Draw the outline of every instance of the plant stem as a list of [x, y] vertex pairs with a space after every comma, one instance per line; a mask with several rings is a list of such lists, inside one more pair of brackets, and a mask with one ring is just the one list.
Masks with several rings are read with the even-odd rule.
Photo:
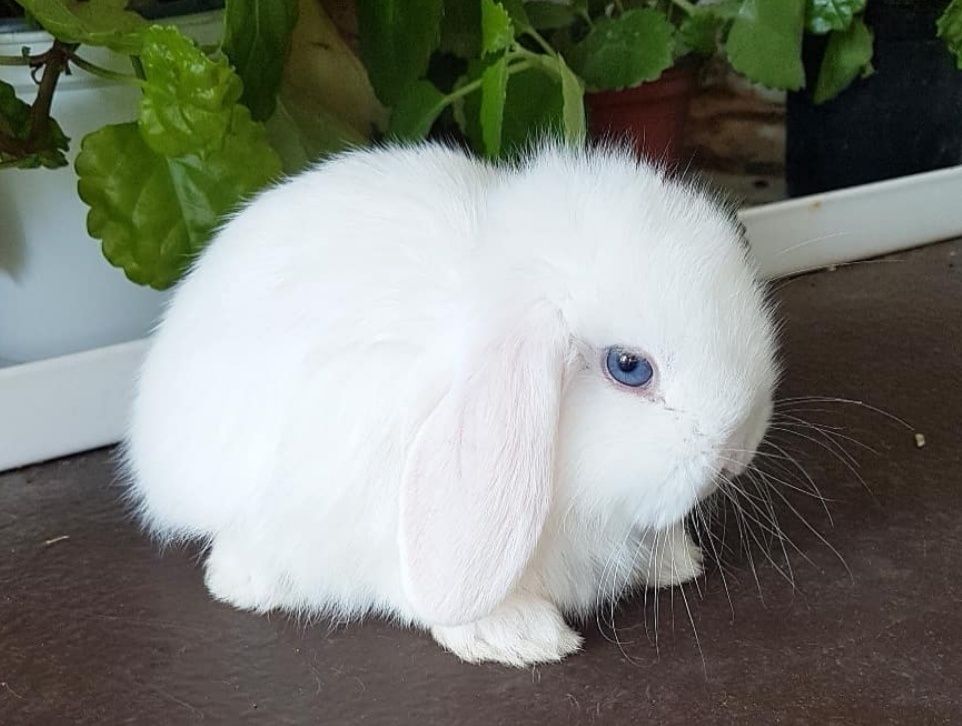
[[31, 108], [31, 122], [30, 131], [25, 142], [25, 146], [31, 149], [37, 145], [46, 134], [50, 123], [50, 110], [54, 91], [60, 75], [67, 67], [67, 57], [72, 51], [74, 47], [55, 40], [49, 57], [45, 65], [35, 100]]
[[524, 58], [528, 67], [532, 67], [539, 66], [543, 68], [548, 68], [561, 57], [557, 52], [553, 51], [547, 56], [543, 54], [534, 53], [527, 49], [517, 45], [512, 51], [512, 54], [518, 57]]
[[452, 102], [469, 95], [480, 88], [483, 78], [478, 78], [456, 89], [446, 96], [446, 104], [450, 104]]
[[[43, 65], [43, 72], [35, 99], [30, 110], [30, 118], [29, 131], [26, 138], [20, 139], [0, 132], [0, 151], [12, 157], [13, 161], [17, 161], [41, 150], [48, 133], [50, 121], [50, 110], [55, 89], [60, 75], [67, 69], [68, 57], [77, 46], [55, 40], [52, 47], [42, 55], [29, 58], [31, 67]], [[8, 166], [13, 164], [5, 162]]]
[[25, 66], [38, 67], [44, 64], [55, 54], [62, 51], [67, 46], [63, 45], [59, 47], [53, 46], [43, 53], [37, 54], [29, 54], [29, 48], [25, 46], [21, 55], [13, 56], [0, 55], [0, 66]]
[[144, 86], [144, 81], [135, 76], [117, 72], [98, 66], [72, 53], [70, 53], [69, 60], [76, 66], [91, 74], [107, 80], [115, 81], [129, 85]]
[[593, 28], [594, 24], [589, 12], [585, 9], [579, 9], [575, 12], [577, 12], [587, 24], [589, 28]]
[[137, 75], [134, 76], [109, 70], [90, 62], [75, 54], [71, 46], [62, 43], [58, 45], [59, 41], [52, 48], [43, 54], [22, 56], [0, 56], [0, 66], [24, 66], [37, 67], [42, 65], [47, 66], [54, 62], [58, 62], [58, 66], [61, 72], [66, 68], [65, 59], [87, 72], [104, 79], [132, 85], [142, 86], [144, 76], [142, 67], [136, 57], [130, 57]]
[[[480, 88], [482, 81], [481, 77], [474, 80], [449, 93], [445, 98], [445, 106], [472, 93]], [[529, 60], [523, 60], [508, 66], [507, 71], [509, 75], [529, 69], [534, 66]]]
[[673, 3], [683, 10], [689, 15], [695, 14], [696, 10], [696, 6], [687, 0], [672, 0]]
[[555, 55], [556, 51], [552, 47], [544, 38], [544, 37], [533, 28], [530, 28], [525, 31], [525, 34], [532, 38], [548, 55]]
[[455, 101], [468, 95], [479, 88], [481, 84], [481, 78], [478, 78], [454, 90], [445, 97], [445, 106]]
[[507, 71], [509, 75], [527, 70], [533, 67], [533, 65], [530, 61], [526, 60], [522, 60], [508, 66]]

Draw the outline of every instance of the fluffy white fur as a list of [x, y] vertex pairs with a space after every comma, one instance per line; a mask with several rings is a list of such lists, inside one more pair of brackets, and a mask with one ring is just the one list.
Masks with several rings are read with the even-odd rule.
[[[635, 585], [671, 585], [701, 574], [701, 556], [680, 521], [713, 488], [720, 469], [736, 474], [750, 459], [767, 427], [776, 372], [771, 315], [732, 216], [693, 189], [617, 150], [572, 151], [548, 144], [517, 166], [496, 168], [439, 145], [347, 153], [260, 195], [223, 228], [176, 291], [143, 368], [126, 447], [131, 493], [148, 528], [164, 539], [201, 538], [210, 543], [205, 578], [213, 597], [256, 612], [277, 609], [350, 618], [373, 612], [430, 629], [439, 642], [466, 660], [494, 660], [517, 665], [562, 658], [582, 642], [560, 615], [583, 615]], [[613, 344], [643, 350], [657, 368], [652, 386], [642, 392], [617, 385], [604, 371], [603, 354]]]

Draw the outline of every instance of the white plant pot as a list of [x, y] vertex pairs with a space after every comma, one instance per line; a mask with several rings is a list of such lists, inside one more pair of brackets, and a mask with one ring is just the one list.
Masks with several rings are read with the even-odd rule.
[[[134, 120], [140, 94], [137, 88], [105, 81], [76, 68], [70, 76], [60, 76], [51, 111], [71, 141], [68, 157], [72, 165], [56, 170], [0, 170], [0, 366], [34, 361], [97, 348], [143, 337], [149, 331], [166, 296], [128, 281], [122, 271], [109, 265], [101, 253], [99, 242], [85, 234], [87, 209], [77, 195], [77, 180], [72, 164], [84, 135], [107, 124]], [[216, 43], [221, 31], [222, 13], [211, 12], [165, 21], [174, 24], [202, 43]], [[0, 32], [0, 55], [19, 55], [25, 45], [37, 54], [49, 47], [53, 39], [44, 32]], [[0, 66], [0, 79], [13, 85], [19, 97], [31, 104], [36, 88], [27, 67]], [[79, 55], [101, 66], [128, 73], [132, 72], [128, 59], [105, 50], [83, 46]]]

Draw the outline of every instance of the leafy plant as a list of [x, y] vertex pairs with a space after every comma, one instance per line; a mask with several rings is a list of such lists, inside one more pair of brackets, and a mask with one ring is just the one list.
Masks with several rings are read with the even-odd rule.
[[[319, 29], [330, 34], [330, 21], [312, 0], [227, 0], [224, 39], [219, 47], [203, 49], [173, 26], [152, 25], [126, 7], [126, 0], [17, 0], [25, 12], [57, 39], [45, 53], [0, 59], [4, 65], [23, 65], [43, 74], [32, 106], [17, 98], [11, 85], [0, 82], [0, 167], [64, 166], [69, 141], [49, 113], [58, 78], [72, 67], [141, 89], [137, 119], [95, 130], [82, 140], [75, 164], [80, 198], [89, 206], [88, 233], [101, 240], [105, 257], [135, 282], [162, 289], [176, 282], [195, 254], [204, 247], [226, 212], [282, 174], [282, 166], [295, 171], [317, 153], [328, 152], [350, 143], [366, 141], [383, 111], [372, 94], [361, 64], [345, 44], [325, 43], [327, 66], [353, 68], [352, 87], [338, 99], [352, 101], [353, 117], [345, 120], [335, 107], [301, 114], [298, 107], [311, 105], [311, 93], [291, 101], [286, 66], [293, 61], [301, 71], [312, 69], [310, 47]], [[131, 58], [132, 73], [124, 74], [92, 64], [78, 53], [83, 45], [101, 46]], [[311, 41], [293, 44], [300, 9], [305, 9]], [[336, 85], [329, 76], [317, 72], [311, 86], [322, 93]], [[282, 156], [270, 141], [265, 121], [280, 131]], [[362, 133], [353, 129], [365, 112], [371, 116], [371, 128]]]
[[[391, 68], [390, 80], [374, 85], [381, 99], [392, 107], [389, 135], [403, 139], [420, 139], [447, 116], [476, 150], [492, 158], [512, 153], [532, 136], [555, 131], [576, 144], [585, 136], [584, 93], [588, 91], [628, 88], [657, 78], [684, 54], [713, 52], [718, 24], [698, 6], [685, 0], [657, 0], [606, 4], [584, 0], [562, 3], [545, 0], [481, 0], [476, 4], [448, 0], [438, 13], [440, 2], [405, 3], [406, 20], [420, 28], [417, 51], [402, 59], [394, 50], [402, 45], [404, 30], [384, 18], [395, 11], [381, 0], [359, 0], [362, 49], [368, 68]], [[453, 61], [461, 64], [462, 71], [452, 78], [438, 79], [435, 69]]]
[[[465, 13], [448, 20], [442, 40], [441, 16], [432, 15], [422, 19], [432, 23], [431, 44], [423, 47], [415, 62], [396, 74], [397, 78], [406, 79], [407, 85], [390, 92], [398, 98], [392, 110], [388, 134], [401, 140], [425, 137], [442, 112], [451, 107], [462, 131], [478, 150], [491, 157], [501, 155], [510, 82], [513, 77], [525, 76], [528, 84], [538, 86], [544, 101], [548, 95], [553, 118], [540, 119], [542, 127], [553, 127], [575, 142], [584, 137], [585, 125], [581, 83], [559, 52], [548, 46], [531, 25], [521, 2], [509, 3], [511, 9], [494, 0], [481, 0], [475, 13]], [[383, 49], [393, 47], [401, 40], [395, 36], [397, 28], [390, 23], [364, 24], [373, 8], [382, 6], [377, 0], [360, 0], [359, 8], [369, 8], [359, 14], [362, 48], [368, 68], [387, 63]], [[465, 70], [444, 93], [427, 74], [432, 54], [442, 48], [442, 44], [461, 54]], [[532, 50], [521, 42], [524, 37], [542, 41], [540, 52]], [[383, 100], [389, 101], [391, 97], [378, 88]], [[524, 133], [538, 133], [533, 124]]]
[[[552, 132], [579, 144], [585, 135], [584, 93], [633, 87], [655, 79], [686, 56], [722, 53], [736, 70], [753, 81], [778, 89], [799, 90], [806, 85], [801, 46], [806, 33], [825, 37], [825, 51], [812, 93], [818, 104], [835, 97], [860, 76], [870, 73], [874, 38], [864, 19], [865, 0], [356, 0], [360, 54], [339, 33], [318, 0], [226, 0], [222, 44], [202, 48], [173, 27], [153, 24], [128, 8], [127, 0], [15, 0], [16, 6], [56, 38], [49, 49], [0, 58], [0, 64], [29, 67], [39, 81], [32, 105], [16, 97], [13, 87], [0, 81], [0, 169], [66, 166], [69, 140], [49, 111], [61, 75], [77, 69], [138, 88], [142, 96], [135, 119], [96, 130], [82, 139], [75, 164], [80, 196], [89, 207], [87, 230], [101, 241], [106, 258], [136, 282], [162, 289], [174, 283], [208, 241], [225, 214], [276, 178], [338, 150], [385, 138], [416, 140], [432, 134], [454, 134], [486, 157], [510, 156], [533, 136]], [[936, 29], [962, 69], [962, 0], [951, 0]], [[130, 60], [131, 72], [122, 73], [97, 66], [84, 57], [83, 46], [100, 46]]]
[[[362, 50], [380, 99], [391, 108], [390, 134], [405, 139], [419, 138], [452, 120], [476, 150], [492, 157], [510, 153], [532, 135], [553, 127], [572, 140], [584, 134], [583, 93], [628, 88], [655, 79], [685, 56], [723, 53], [734, 69], [752, 81], [774, 89], [798, 91], [807, 85], [801, 50], [806, 34], [825, 37], [825, 50], [811, 93], [817, 104], [834, 98], [858, 78], [872, 74], [873, 33], [864, 20], [866, 0], [531, 0], [481, 0], [477, 3], [436, 0], [399, 1], [359, 0]], [[938, 27], [962, 66], [962, 0], [953, 0]], [[463, 62], [462, 72], [451, 78], [439, 78], [436, 69], [453, 56]]]
[[103, 241], [103, 252], [110, 262], [124, 269], [131, 280], [161, 289], [177, 281], [187, 261], [202, 248], [221, 216], [246, 195], [256, 191], [281, 173], [280, 159], [267, 142], [264, 129], [239, 102], [243, 86], [224, 58], [210, 59], [174, 28], [155, 26], [145, 31], [140, 55], [144, 81], [138, 121], [105, 127], [84, 138], [76, 163], [79, 195], [90, 207], [88, 231]]
[[0, 167], [34, 168], [38, 167], [55, 168], [68, 164], [64, 153], [68, 148], [69, 140], [56, 122], [49, 115], [54, 90], [64, 62], [62, 58], [63, 46], [56, 45], [50, 51], [39, 56], [23, 55], [23, 61], [45, 66], [34, 105], [29, 106], [17, 97], [12, 86], [0, 80]]
[[[801, 58], [801, 45], [804, 33], [827, 38], [812, 94], [815, 103], [824, 103], [836, 97], [857, 79], [871, 75], [874, 39], [872, 31], [864, 19], [866, 0], [722, 0], [714, 13], [721, 19], [732, 9], [723, 32], [726, 53], [733, 67], [751, 80], [773, 88], [797, 91], [805, 86], [805, 76]], [[962, 0], [952, 0], [937, 22], [937, 32], [955, 57], [958, 67], [962, 70]]]

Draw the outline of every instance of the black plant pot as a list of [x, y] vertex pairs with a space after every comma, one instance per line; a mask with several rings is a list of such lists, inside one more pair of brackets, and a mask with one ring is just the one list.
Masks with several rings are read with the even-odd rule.
[[[808, 90], [789, 94], [787, 102], [786, 182], [789, 196], [802, 196], [962, 164], [962, 77], [944, 43], [936, 37], [936, 22], [948, 0], [872, 0], [867, 4], [866, 21], [875, 34], [874, 75], [857, 81], [831, 101], [816, 107]], [[803, 53], [809, 90], [814, 88], [826, 41], [823, 37], [807, 36]]]

